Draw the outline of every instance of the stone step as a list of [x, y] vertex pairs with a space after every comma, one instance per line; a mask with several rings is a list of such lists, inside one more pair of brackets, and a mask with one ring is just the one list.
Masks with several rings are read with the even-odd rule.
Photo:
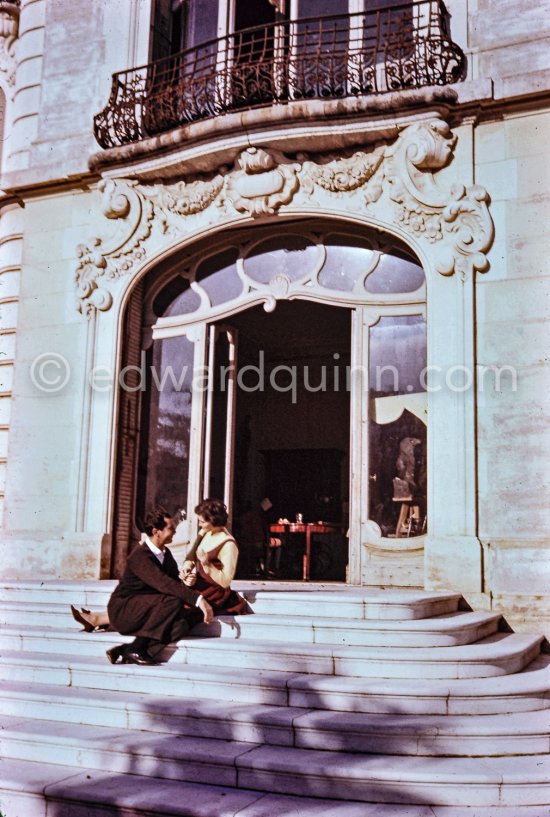
[[[471, 643], [486, 637], [496, 632], [502, 619], [499, 613], [463, 611], [425, 619], [387, 620], [357, 619], [344, 622], [326, 617], [296, 616], [257, 614], [244, 616], [219, 616], [209, 625], [199, 624], [193, 630], [193, 635], [208, 637], [277, 640], [305, 643], [339, 644], [351, 646], [400, 646], [405, 647], [456, 646]], [[8, 633], [15, 627], [18, 631], [24, 626], [39, 626], [43, 628], [67, 628], [73, 631], [80, 628], [66, 605], [42, 603], [33, 606], [18, 602], [2, 602], [0, 606], [0, 620]]]
[[258, 591], [243, 587], [243, 593], [257, 614], [268, 613], [274, 615], [307, 615], [315, 617], [322, 611], [324, 617], [338, 619], [407, 620], [421, 619], [456, 612], [462, 597], [455, 593], [439, 593], [427, 591], [370, 589], [349, 587], [336, 591], [323, 592], [310, 589], [305, 590], [281, 591], [266, 589]]
[[[353, 676], [368, 678], [456, 678], [497, 676], [520, 671], [539, 654], [543, 636], [511, 633], [496, 633], [472, 644], [443, 647], [354, 647], [325, 644], [306, 644], [269, 641], [269, 650], [264, 639], [225, 639], [189, 637], [168, 648], [173, 662], [209, 666], [214, 665], [239, 670], [256, 668], [314, 674]], [[39, 627], [4, 627], [0, 635], [0, 649], [95, 655], [99, 656], [109, 646], [127, 640], [114, 633], [83, 634]]]
[[549, 817], [550, 656], [540, 652], [542, 637], [513, 634], [496, 614], [466, 612], [457, 594], [434, 594], [421, 591], [382, 591], [375, 588], [248, 586], [244, 589], [257, 614], [250, 617], [225, 617], [167, 650], [168, 663], [159, 666], [109, 665], [103, 653], [107, 647], [128, 639], [113, 633], [83, 634], [71, 617], [67, 602], [100, 609], [114, 583], [89, 583], [87, 599], [74, 593], [88, 583], [53, 583], [43, 587], [38, 582], [4, 587], [0, 604], [1, 634], [0, 748], [6, 760], [0, 763], [0, 813], [14, 817], [68, 817], [188, 815], [192, 817], [303, 817], [475, 817], [520, 817]]
[[5, 817], [115, 817], [488, 817], [550, 817], [550, 808], [538, 806], [502, 806], [476, 807], [475, 812], [469, 807], [430, 806], [421, 804], [368, 804], [275, 794], [262, 794], [256, 791], [227, 788], [112, 772], [83, 771], [77, 767], [0, 759], [0, 804]]
[[152, 732], [169, 733], [223, 740], [235, 740], [258, 744], [263, 740], [272, 745], [294, 745], [293, 720], [312, 710], [271, 705], [170, 696], [160, 699], [144, 693], [127, 690], [96, 689], [92, 690], [78, 687], [65, 687], [48, 684], [3, 683], [0, 692], [0, 713], [14, 717], [33, 718], [40, 720], [134, 729]]
[[238, 759], [239, 784], [251, 788], [268, 788], [270, 792], [302, 793], [307, 796], [334, 797], [381, 803], [423, 802], [431, 805], [466, 806], [471, 807], [504, 805], [509, 806], [542, 805], [545, 809], [550, 801], [550, 759], [546, 754], [528, 757], [484, 758], [422, 758], [418, 757], [396, 758], [389, 756], [340, 755], [335, 757], [329, 752], [261, 746]]
[[230, 672], [226, 668], [183, 665], [171, 662], [164, 665], [141, 667], [134, 665], [110, 665], [104, 657], [51, 653], [27, 653], [20, 651], [12, 652], [2, 649], [1, 677], [3, 682], [14, 683], [45, 683], [67, 687], [75, 686], [84, 689], [97, 689], [135, 691], [155, 695], [162, 689], [162, 696], [177, 696], [196, 697], [248, 703], [264, 703], [279, 706], [289, 706], [288, 681], [296, 677], [296, 673], [270, 670], [257, 670], [253, 672]]
[[363, 647], [419, 647], [458, 646], [472, 643], [497, 632], [501, 618], [500, 614], [484, 612], [456, 612], [437, 617], [424, 619], [410, 619], [402, 621], [377, 619], [351, 620], [343, 624], [337, 620], [325, 617], [311, 618], [304, 616], [279, 616], [273, 621], [274, 616], [258, 614], [247, 616], [219, 616], [209, 625], [199, 624], [193, 630], [194, 636], [236, 639], [261, 638], [267, 641], [275, 640], [319, 644], [337, 644]]
[[422, 715], [346, 713], [204, 700], [175, 699], [151, 700], [150, 696], [133, 692], [65, 688], [42, 684], [4, 684], [0, 692], [0, 712], [14, 717], [121, 728], [208, 738], [326, 750], [399, 755], [454, 756], [484, 756], [543, 754], [550, 751], [550, 709], [501, 715]]
[[[82, 690], [116, 690], [157, 695], [161, 689], [163, 697], [185, 697], [302, 708], [345, 712], [423, 714], [494, 714], [542, 710], [550, 707], [550, 655], [541, 655], [522, 672], [495, 677], [440, 680], [415, 678], [393, 679], [348, 678], [332, 675], [310, 675], [265, 669], [233, 672], [223, 667], [192, 665], [173, 662], [157, 666], [111, 665], [101, 656], [2, 651], [1, 676], [5, 683], [45, 683], [66, 688], [78, 688]], [[86, 641], [96, 639], [96, 635], [87, 637]]]
[[[236, 582], [234, 588], [245, 595], [255, 612], [274, 615], [303, 615], [315, 617], [322, 609], [324, 616], [337, 619], [413, 620], [455, 612], [462, 598], [461, 594], [419, 590], [403, 590], [357, 587], [340, 584], [328, 585], [301, 583]], [[0, 583], [0, 601], [16, 601], [32, 606], [43, 603], [70, 604], [95, 610], [105, 608], [110, 595], [116, 585], [114, 581], [78, 582], [5, 582]]]
[[290, 692], [289, 705], [347, 712], [397, 712], [411, 714], [493, 714], [536, 710], [550, 707], [550, 657], [546, 655], [537, 657], [523, 672], [491, 678], [476, 678], [445, 681], [441, 680], [369, 680], [331, 676], [300, 676], [289, 683]]
[[279, 793], [378, 803], [415, 802], [453, 806], [534, 805], [550, 803], [550, 757], [546, 755], [488, 758], [450, 758], [400, 757], [367, 755], [225, 741], [222, 749], [220, 742], [208, 739], [167, 734], [161, 735], [126, 729], [56, 723], [54, 730], [51, 723], [4, 717], [0, 739], [1, 757], [36, 762], [48, 761], [54, 756], [58, 765], [138, 775]]

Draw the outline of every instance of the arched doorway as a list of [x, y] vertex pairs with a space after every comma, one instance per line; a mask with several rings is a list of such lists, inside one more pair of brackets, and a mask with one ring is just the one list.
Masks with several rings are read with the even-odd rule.
[[[351, 310], [303, 300], [282, 302], [269, 314], [258, 304], [211, 326], [216, 337], [215, 379], [210, 428], [211, 445], [205, 455], [204, 494], [224, 496], [232, 512], [233, 524], [241, 548], [240, 577], [298, 579], [304, 576], [303, 560], [306, 534], [298, 520], [315, 527], [309, 529], [311, 558], [305, 566], [305, 577], [320, 580], [344, 580], [346, 575], [349, 492], [350, 394], [345, 375], [350, 363], [351, 341]], [[229, 408], [229, 358], [235, 364], [235, 400]]]
[[[144, 508], [161, 500], [172, 510], [190, 511], [201, 496], [216, 494], [226, 498], [236, 530], [243, 515], [263, 502], [269, 524], [303, 515], [304, 522], [334, 524], [340, 531], [337, 559], [311, 561], [311, 578], [360, 581], [360, 543], [368, 529], [383, 538], [422, 537], [427, 531], [426, 472], [426, 386], [422, 376], [426, 366], [425, 280], [423, 270], [409, 249], [397, 242], [338, 223], [305, 221], [286, 223], [283, 236], [268, 226], [217, 236], [215, 250], [207, 238], [152, 271], [128, 303], [126, 322], [133, 327], [140, 314], [140, 338], [128, 331], [123, 365], [133, 364], [140, 375], [140, 388], [125, 392], [120, 401], [117, 491], [115, 506], [113, 574], [118, 573], [139, 527], [139, 517]], [[302, 578], [298, 562], [289, 558], [280, 573], [282, 578]], [[242, 560], [251, 576], [262, 560]]]

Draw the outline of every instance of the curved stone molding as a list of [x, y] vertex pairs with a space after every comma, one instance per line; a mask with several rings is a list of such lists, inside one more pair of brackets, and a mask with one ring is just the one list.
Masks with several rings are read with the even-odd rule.
[[[99, 184], [104, 217], [118, 222], [116, 232], [109, 240], [98, 237], [78, 248], [80, 262], [76, 274], [76, 285], [81, 311], [109, 309], [113, 299], [106, 287], [107, 282], [131, 270], [139, 260], [167, 249], [175, 236], [228, 220], [234, 223], [236, 214], [254, 218], [272, 217], [282, 210], [286, 213], [322, 208], [327, 212], [352, 211], [366, 219], [370, 216], [379, 223], [394, 224], [410, 233], [416, 242], [426, 241], [434, 247], [431, 251], [435, 269], [443, 275], [459, 273], [462, 277], [488, 268], [486, 254], [493, 240], [493, 225], [488, 208], [489, 196], [482, 187], [457, 184], [447, 188], [439, 184], [435, 174], [451, 160], [456, 138], [442, 119], [406, 127], [393, 145], [345, 157], [315, 160], [302, 153], [294, 160], [276, 151], [250, 147], [240, 154], [233, 169], [223, 167], [212, 179], [148, 185], [125, 179], [105, 180]], [[269, 309], [284, 294], [286, 281], [271, 281]]]
[[442, 275], [451, 275], [456, 271], [464, 277], [475, 271], [483, 272], [489, 267], [485, 254], [491, 246], [494, 235], [494, 228], [488, 209], [489, 196], [483, 188], [477, 185], [467, 187], [456, 185], [447, 190], [439, 186], [433, 174], [449, 163], [456, 141], [445, 121], [437, 119], [430, 123], [409, 126], [400, 136], [395, 145], [387, 150], [385, 177], [391, 199], [398, 204], [397, 219], [409, 232], [431, 243], [442, 242], [435, 252], [436, 268]]
[[16, 66], [15, 59], [14, 47], [18, 34], [19, 27], [20, 5], [19, 0], [0, 0], [0, 72], [4, 74], [8, 85], [15, 86], [15, 70]]

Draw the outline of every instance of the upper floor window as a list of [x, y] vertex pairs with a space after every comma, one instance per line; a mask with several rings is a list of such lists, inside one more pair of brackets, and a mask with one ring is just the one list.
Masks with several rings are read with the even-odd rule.
[[241, 109], [290, 103], [294, 100], [357, 97], [456, 82], [463, 77], [465, 57], [449, 37], [447, 12], [442, 0], [349, 0], [343, 3], [336, 0], [166, 0], [154, 0], [150, 64], [114, 74], [110, 103], [95, 119], [95, 134], [104, 148], [135, 141], [190, 123]]

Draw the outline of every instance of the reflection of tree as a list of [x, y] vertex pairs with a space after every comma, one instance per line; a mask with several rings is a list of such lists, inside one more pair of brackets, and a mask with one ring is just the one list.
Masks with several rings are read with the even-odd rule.
[[405, 437], [416, 438], [421, 442], [414, 446], [414, 478], [411, 483], [413, 490], [412, 500], [419, 505], [421, 517], [426, 515], [426, 425], [406, 408], [397, 420], [384, 424], [370, 423], [370, 508], [369, 515], [380, 527], [384, 536], [395, 530], [400, 503], [394, 501], [394, 477], [398, 476], [397, 462], [400, 457], [400, 446]]
[[421, 374], [426, 364], [426, 325], [422, 316], [408, 316], [382, 317], [371, 330], [370, 365], [371, 379], [377, 384], [376, 388], [382, 391], [375, 396], [386, 396], [390, 394], [408, 394], [422, 391]]
[[188, 469], [192, 399], [194, 344], [184, 336], [154, 340], [152, 347], [147, 352], [147, 389], [142, 396], [140, 436], [140, 454], [138, 476], [138, 505], [140, 513], [161, 502], [172, 512], [187, 505]]
[[163, 503], [171, 510], [186, 504], [188, 476], [188, 462], [190, 443], [190, 427], [191, 409], [190, 394], [170, 395], [179, 399], [170, 399], [171, 409], [164, 406], [159, 406], [156, 427], [151, 430], [149, 441], [147, 469], [147, 506]]

